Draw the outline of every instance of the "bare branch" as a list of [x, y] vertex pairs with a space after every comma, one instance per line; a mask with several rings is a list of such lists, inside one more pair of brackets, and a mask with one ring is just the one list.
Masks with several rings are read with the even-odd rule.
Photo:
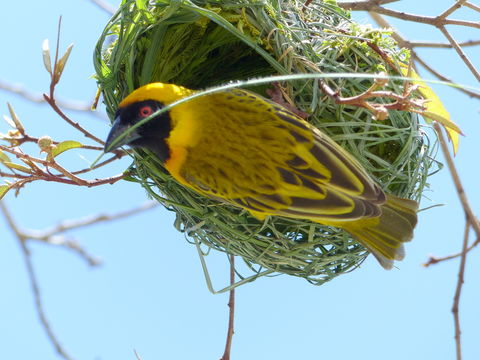
[[[440, 80], [453, 83], [455, 82], [442, 74], [437, 71], [423, 60], [412, 47], [412, 43], [406, 40], [400, 35], [398, 31], [392, 32], [392, 37], [397, 41], [400, 47], [410, 48], [411, 55], [414, 61], [417, 62], [429, 72]], [[392, 28], [388, 21], [382, 16], [374, 12], [369, 12], [369, 14], [378, 25], [384, 28]], [[470, 90], [462, 88], [458, 88], [456, 89], [466, 94], [471, 97], [480, 98], [480, 94]], [[452, 47], [451, 43], [448, 45]]]
[[[60, 80], [64, 70], [71, 48], [72, 47], [67, 48], [66, 53], [59, 59], [60, 36], [61, 32], [61, 22], [62, 18], [60, 16], [58, 24], [57, 37], [55, 50], [55, 54], [53, 71], [49, 71], [50, 75], [50, 79], [49, 94], [42, 94], [45, 100], [57, 114], [69, 124], [87, 137], [102, 145], [104, 145], [103, 141], [86, 130], [76, 122], [72, 120], [57, 106], [55, 98], [55, 89]], [[47, 57], [50, 58], [49, 50], [47, 47], [45, 56], [49, 56]]]
[[0, 201], [0, 210], [17, 240], [21, 248], [34, 298], [36, 310], [42, 325], [50, 341], [60, 356], [66, 360], [74, 360], [62, 346], [54, 332], [46, 315], [40, 290], [39, 291], [38, 280], [31, 259], [30, 253], [27, 246], [27, 241], [32, 240], [39, 241], [51, 245], [61, 246], [73, 251], [79, 255], [84, 259], [92, 266], [98, 265], [99, 261], [87, 253], [78, 243], [65, 239], [65, 237], [58, 235], [67, 231], [103, 222], [116, 220], [134, 215], [141, 212], [151, 209], [159, 204], [153, 201], [143, 204], [135, 208], [112, 214], [102, 214], [77, 220], [64, 221], [49, 229], [40, 231], [30, 230], [22, 230], [16, 223], [4, 202]]
[[45, 94], [43, 95], [45, 100], [60, 117], [73, 127], [82, 133], [88, 138], [89, 138], [102, 145], [104, 145], [104, 141], [95, 136], [86, 130], [76, 122], [72, 120], [60, 109], [56, 103], [56, 100], [51, 96]]
[[0, 202], [2, 212], [7, 221], [7, 222], [17, 238], [25, 244], [30, 240], [42, 241], [49, 244], [54, 245], [62, 246], [69, 250], [71, 250], [76, 253], [91, 266], [99, 265], [99, 260], [90, 255], [81, 247], [77, 243], [73, 241], [60, 241], [60, 237], [55, 236], [61, 231], [53, 232], [48, 234], [37, 231], [31, 230], [24, 230], [17, 226], [14, 221], [12, 216], [8, 210], [3, 202]]
[[463, 6], [463, 4], [468, 0], [456, 0], [452, 6], [446, 10], [436, 18], [440, 19], [445, 19], [454, 12]]
[[[455, 83], [454, 81], [444, 76], [440, 73], [434, 69], [425, 62], [413, 51], [412, 50], [412, 54], [414, 58], [414, 60], [424, 67], [424, 68], [439, 79], [450, 83]], [[459, 88], [455, 88], [460, 91], [473, 98], [477, 98], [480, 99], [480, 93], [472, 91], [471, 90], [458, 87]]]
[[[14, 184], [14, 187], [18, 188], [22, 186], [26, 183], [38, 180], [42, 180], [52, 182], [56, 182], [73, 185], [91, 187], [107, 184], [112, 184], [124, 178], [124, 173], [118, 175], [106, 178], [91, 180], [85, 180], [78, 177], [74, 173], [70, 172], [61, 166], [52, 159], [48, 160], [33, 157], [15, 149], [0, 145], [0, 150], [14, 155], [28, 165], [31, 169], [30, 176], [15, 173], [13, 177], [12, 174], [4, 173], [9, 177], [23, 179]], [[49, 171], [46, 170], [49, 168], [57, 170], [60, 174], [53, 174]], [[37, 163], [43, 165], [46, 169], [41, 169], [34, 164]], [[87, 171], [85, 169], [78, 172], [79, 173], [83, 173]], [[110, 159], [102, 163], [110, 162]], [[103, 164], [98, 164], [99, 166]]]
[[232, 287], [229, 293], [229, 300], [228, 304], [229, 310], [229, 317], [227, 335], [226, 343], [224, 353], [220, 360], [230, 360], [230, 356], [231, 350], [232, 340], [234, 333], [234, 324], [235, 302], [235, 287], [232, 286], [235, 284], [235, 269], [234, 256], [232, 253], [230, 256], [230, 284]]
[[37, 277], [31, 260], [30, 253], [26, 245], [24, 235], [22, 235], [14, 221], [4, 202], [0, 201], [0, 209], [7, 221], [10, 228], [15, 235], [20, 246], [25, 263], [34, 299], [36, 310], [42, 325], [48, 338], [57, 352], [59, 356], [66, 360], [74, 360], [66, 351], [60, 343], [51, 326], [44, 309], [41, 293], [39, 289]]
[[[6, 137], [2, 137], [2, 140], [9, 141], [15, 142], [15, 146], [19, 146], [23, 144], [28, 142], [37, 143], [39, 142], [40, 138], [30, 136], [26, 134], [22, 134], [21, 136], [17, 136], [10, 138]], [[81, 148], [84, 149], [92, 150], [103, 151], [103, 147], [82, 144]], [[57, 145], [61, 142], [57, 141], [52, 141], [52, 145]], [[116, 157], [117, 156], [121, 155], [116, 153]]]
[[[432, 48], [453, 48], [453, 45], [449, 43], [431, 42], [409, 41], [405, 42], [407, 43], [409, 48], [421, 47]], [[458, 45], [463, 48], [464, 47], [475, 46], [480, 45], [480, 40], [467, 40], [469, 41], [459, 42]]]
[[134, 354], [137, 360], [142, 360], [141, 356], [140, 356], [136, 350], [135, 348], [134, 350]]
[[431, 25], [438, 27], [448, 25], [456, 25], [480, 29], [480, 23], [476, 22], [452, 19], [448, 19], [439, 17], [425, 16], [408, 13], [384, 8], [376, 4], [375, 0], [371, 0], [367, 1], [341, 1], [336, 4], [341, 7], [348, 10], [374, 12], [385, 15], [401, 19], [402, 20]]
[[453, 47], [457, 52], [460, 57], [464, 62], [479, 82], [480, 80], [480, 73], [469, 59], [460, 46], [447, 30], [444, 26], [438, 26], [439, 30], [442, 32], [452, 45]]
[[453, 160], [450, 154], [446, 140], [444, 136], [440, 125], [436, 122], [434, 122], [433, 126], [438, 136], [439, 142], [446, 161], [459, 198], [461, 202], [463, 208], [466, 214], [468, 222], [470, 223], [474, 230], [477, 238], [480, 237], [480, 224], [473, 211], [470, 205], [457, 171]]
[[[21, 85], [13, 84], [0, 80], [0, 89], [11, 93], [19, 96], [29, 101], [40, 104], [48, 104], [43, 95], [44, 94], [30, 92]], [[65, 109], [73, 111], [86, 112], [93, 116], [106, 120], [107, 118], [105, 115], [95, 111], [92, 111], [91, 106], [91, 102], [74, 101], [64, 100], [57, 100], [58, 107]]]
[[[389, 81], [380, 78], [375, 80], [371, 87], [362, 93], [355, 96], [347, 97], [342, 97], [340, 93], [332, 89], [323, 81], [319, 81], [319, 86], [325, 94], [332, 98], [336, 104], [340, 104], [366, 108], [370, 111], [376, 119], [383, 120], [388, 117], [388, 110], [400, 110], [421, 113], [425, 110], [423, 106], [424, 101], [419, 99], [411, 98], [412, 93], [419, 87], [417, 86], [406, 82], [404, 85], [403, 94], [397, 94], [391, 91], [379, 90], [378, 89], [383, 88]], [[378, 98], [384, 98], [391, 101], [390, 103], [379, 103], [369, 100]]]
[[111, 214], [99, 214], [86, 217], [81, 219], [69, 220], [65, 220], [50, 229], [25, 232], [26, 236], [30, 239], [42, 241], [51, 244], [58, 245], [58, 242], [52, 242], [51, 240], [53, 236], [72, 230], [104, 222], [109, 222], [132, 216], [151, 209], [159, 205], [157, 201], [150, 201], [134, 208]]
[[[446, 261], [462, 256], [463, 252], [461, 250], [460, 252], [453, 254], [447, 256], [441, 257], [430, 256], [427, 262], [423, 264], [424, 267], [428, 267], [431, 265], [433, 265], [441, 262]], [[466, 252], [468, 253], [480, 243], [480, 238], [477, 238], [471, 245], [467, 247]]]
[[469, 2], [467, 2], [463, 5], [466, 7], [468, 7], [478, 12], [480, 12], [480, 6], [474, 4]]
[[[18, 85], [10, 84], [0, 80], [0, 89], [13, 93], [22, 97], [27, 100], [37, 103], [46, 103], [46, 101], [42, 95], [32, 93], [27, 90], [22, 86]], [[76, 110], [85, 110], [85, 104], [76, 104], [71, 107]]]
[[99, 214], [86, 217], [81, 219], [69, 220], [65, 220], [51, 228], [43, 230], [18, 230], [22, 237], [26, 240], [30, 240], [39, 241], [48, 245], [61, 246], [73, 251], [85, 260], [87, 261], [90, 266], [96, 266], [100, 264], [99, 259], [90, 255], [75, 241], [61, 235], [62, 234], [68, 231], [104, 222], [109, 222], [132, 216], [139, 213], [146, 211], [158, 206], [158, 202], [154, 201], [149, 201], [137, 207], [128, 210], [110, 214]]
[[463, 242], [461, 259], [459, 267], [458, 278], [454, 298], [452, 309], [454, 320], [455, 332], [456, 354], [457, 360], [462, 360], [461, 335], [461, 330], [459, 314], [459, 306], [462, 288], [463, 286], [467, 252], [468, 239], [469, 235], [470, 227], [469, 219], [467, 218], [466, 220], [464, 237]]

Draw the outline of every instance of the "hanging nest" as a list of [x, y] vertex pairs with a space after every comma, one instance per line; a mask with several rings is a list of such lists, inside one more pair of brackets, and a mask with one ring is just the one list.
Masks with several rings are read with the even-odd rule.
[[[333, 1], [314, 2], [307, 7], [303, 6], [304, 1], [255, 0], [205, 1], [123, 0], [119, 9], [107, 25], [97, 45], [94, 59], [98, 82], [108, 113], [112, 119], [120, 100], [137, 87], [155, 81], [174, 83], [195, 89], [201, 89], [248, 78], [304, 73], [385, 73], [399, 76], [396, 64], [408, 62], [409, 52], [398, 49], [388, 33], [359, 25], [349, 19], [349, 14], [336, 6]], [[206, 198], [178, 184], [164, 169], [158, 159], [141, 150], [134, 150], [134, 163], [128, 171], [128, 179], [139, 182], [151, 196], [176, 213], [175, 226], [197, 244], [242, 257], [253, 273], [249, 280], [264, 274], [281, 273], [302, 277], [315, 284], [321, 284], [358, 266], [369, 253], [343, 230], [303, 220], [271, 217], [261, 223], [246, 211]], [[338, 105], [320, 90], [316, 79], [285, 81], [285, 95], [300, 109], [311, 114], [307, 120], [330, 136], [356, 157], [378, 183], [388, 192], [402, 197], [419, 200], [434, 162], [431, 154], [435, 150], [419, 124], [417, 114], [390, 110], [387, 120], [377, 121], [366, 108]], [[343, 97], [359, 95], [372, 85], [374, 79], [337, 77], [322, 80], [333, 89], [340, 90]], [[390, 81], [385, 89], [401, 94], [405, 85], [403, 81]], [[248, 88], [265, 96], [266, 85]]]

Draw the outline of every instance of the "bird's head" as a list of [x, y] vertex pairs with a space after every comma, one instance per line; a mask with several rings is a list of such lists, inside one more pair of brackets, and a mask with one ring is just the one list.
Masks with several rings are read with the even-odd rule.
[[169, 150], [165, 140], [167, 139], [172, 128], [172, 122], [168, 111], [152, 118], [139, 126], [135, 127], [133, 126], [152, 115], [158, 110], [190, 94], [191, 90], [173, 84], [154, 83], [138, 88], [121, 101], [115, 114], [115, 118], [105, 144], [104, 151], [110, 152], [124, 145], [128, 145], [134, 148], [142, 147], [152, 151], [164, 162], [169, 156]]

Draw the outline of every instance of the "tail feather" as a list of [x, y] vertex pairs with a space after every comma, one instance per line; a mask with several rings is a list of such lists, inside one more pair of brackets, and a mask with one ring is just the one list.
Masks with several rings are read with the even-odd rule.
[[350, 233], [371, 252], [385, 269], [391, 269], [395, 260], [403, 260], [405, 253], [403, 243], [410, 241], [413, 237], [413, 231], [417, 221], [417, 215], [418, 203], [412, 200], [399, 198], [393, 195], [387, 195], [387, 201], [382, 207], [382, 216], [375, 218], [367, 219], [349, 224], [345, 224], [344, 229]]

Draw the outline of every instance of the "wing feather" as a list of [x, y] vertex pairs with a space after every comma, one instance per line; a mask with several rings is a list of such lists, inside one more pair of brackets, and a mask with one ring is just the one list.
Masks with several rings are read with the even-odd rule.
[[[291, 160], [286, 163], [304, 175], [316, 177], [321, 181], [321, 177], [316, 176], [314, 173], [318, 168], [322, 169], [327, 168], [330, 172], [331, 177], [328, 180], [329, 185], [351, 194], [380, 204], [386, 201], [384, 193], [379, 187], [371, 178], [357, 160], [329, 137], [294, 114], [277, 104], [272, 103], [277, 115], [291, 126], [289, 130], [298, 143], [311, 143], [312, 139], [298, 133], [307, 131], [313, 135], [313, 146], [309, 149], [309, 153], [314, 157], [315, 162], [308, 162], [298, 154]], [[319, 174], [323, 174], [320, 169]]]
[[[248, 210], [257, 217], [273, 215], [310, 219], [319, 221], [354, 220], [364, 217], [380, 216], [380, 205], [385, 202], [385, 194], [353, 157], [326, 135], [289, 111], [258, 96], [242, 90], [235, 90], [226, 95], [222, 93], [210, 96], [208, 104], [202, 104], [195, 115], [202, 123], [203, 133], [198, 134], [199, 141], [194, 150], [189, 150], [189, 155], [182, 169], [182, 175], [187, 183], [198, 191]], [[225, 96], [243, 97], [241, 102], [227, 101], [229, 109], [225, 110]], [[228, 111], [229, 119], [217, 113]]]

